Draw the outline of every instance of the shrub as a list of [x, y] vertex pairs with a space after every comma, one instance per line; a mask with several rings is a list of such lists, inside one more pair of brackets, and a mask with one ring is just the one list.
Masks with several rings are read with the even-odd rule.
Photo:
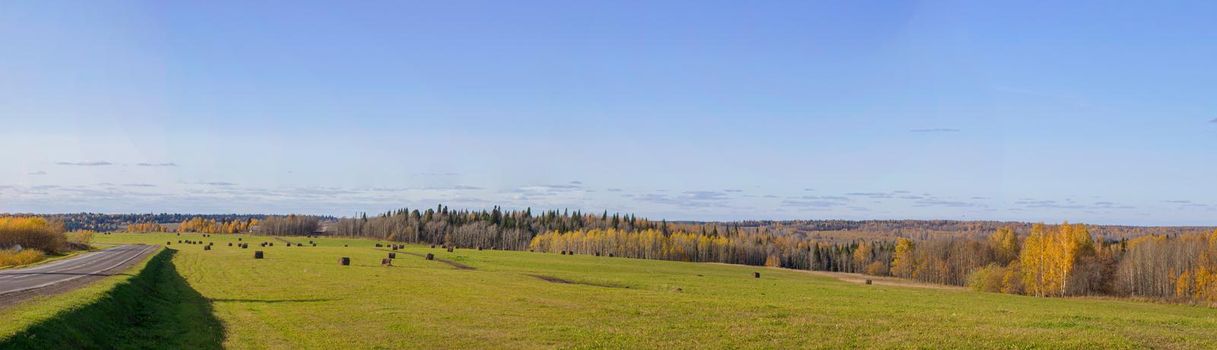
[[35, 249], [50, 253], [58, 252], [62, 250], [66, 241], [62, 223], [51, 221], [38, 217], [0, 217], [0, 248], [11, 248], [19, 245], [24, 248]]
[[882, 276], [888, 275], [889, 271], [888, 264], [879, 261], [875, 261], [867, 265], [866, 268], [865, 273], [869, 275]]
[[974, 270], [968, 277], [968, 287], [973, 290], [977, 291], [992, 292], [1001, 292], [1003, 285], [1003, 279], [1006, 274], [1005, 268], [994, 264], [993, 264]]
[[1023, 289], [1021, 273], [1021, 266], [1019, 260], [1014, 260], [1006, 266], [1002, 280], [1001, 292], [1011, 294], [1023, 294]]
[[35, 249], [26, 249], [19, 252], [14, 250], [0, 250], [0, 267], [12, 266], [29, 264], [40, 261], [45, 257], [44, 253]]
[[90, 230], [79, 230], [77, 231], [73, 231], [66, 234], [67, 240], [69, 242], [85, 245], [89, 245], [92, 243], [95, 233], [94, 231]]

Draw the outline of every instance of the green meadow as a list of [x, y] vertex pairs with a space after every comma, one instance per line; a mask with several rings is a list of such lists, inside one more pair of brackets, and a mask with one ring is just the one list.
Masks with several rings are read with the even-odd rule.
[[[1201, 307], [1091, 298], [1052, 299], [936, 288], [858, 284], [800, 271], [743, 266], [468, 249], [452, 251], [408, 244], [387, 267], [380, 265], [391, 249], [374, 247], [375, 240], [285, 237], [299, 248], [274, 237], [216, 234], [206, 239], [199, 234], [113, 234], [96, 236], [99, 246], [128, 243], [171, 244], [136, 270], [75, 291], [0, 310], [0, 348], [75, 348], [122, 344], [132, 348], [341, 349], [456, 348], [964, 348], [1138, 348], [1183, 349], [1217, 348], [1217, 310]], [[212, 251], [179, 240], [215, 242]], [[254, 250], [265, 251], [265, 259], [253, 259]], [[339, 265], [340, 257], [350, 257], [351, 266]], [[249, 243], [249, 249], [236, 248], [236, 243]], [[273, 247], [259, 247], [260, 242], [274, 242]], [[430, 252], [436, 260], [421, 257]]]

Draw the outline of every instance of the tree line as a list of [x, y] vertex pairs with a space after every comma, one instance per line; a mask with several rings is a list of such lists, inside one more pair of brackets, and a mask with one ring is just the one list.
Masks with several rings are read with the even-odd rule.
[[321, 226], [319, 217], [306, 215], [287, 215], [283, 216], [267, 216], [260, 220], [253, 221], [252, 225], [248, 225], [250, 231], [262, 234], [271, 235], [298, 235], [296, 236], [311, 235], [317, 232]]
[[[195, 217], [180, 222], [175, 230], [179, 232], [216, 233], [225, 233], [229, 234], [250, 232], [252, 228], [259, 227], [260, 221], [254, 218], [244, 219], [223, 220], [219, 221], [215, 219], [208, 219], [200, 217]], [[143, 231], [146, 232], [155, 232], [153, 231]], [[161, 226], [155, 224], [153, 226]], [[267, 219], [264, 216], [263, 220]]]
[[1130, 239], [1110, 240], [1094, 235], [1086, 225], [1065, 223], [1058, 225], [1033, 224], [1026, 235], [1018, 235], [1012, 227], [999, 228], [986, 237], [916, 240], [901, 238], [891, 241], [826, 242], [745, 230], [730, 230], [712, 234], [680, 231], [666, 234], [656, 230], [629, 232], [613, 229], [558, 232], [553, 231], [534, 236], [528, 249], [544, 252], [569, 252], [664, 260], [716, 262], [892, 276], [939, 284], [967, 286], [975, 290], [1050, 297], [1056, 296], [1109, 295], [1187, 302], [1217, 303], [1217, 232], [1174, 235], [1148, 235]]
[[365, 237], [384, 240], [431, 244], [450, 244], [458, 246], [524, 250], [538, 233], [552, 231], [577, 231], [612, 228], [629, 232], [648, 229], [670, 229], [673, 225], [659, 223], [627, 214], [610, 214], [606, 212], [595, 214], [564, 210], [551, 210], [534, 214], [530, 207], [523, 210], [504, 210], [497, 206], [490, 210], [452, 210], [442, 204], [434, 208], [414, 209], [405, 208], [380, 214], [372, 217], [362, 214], [352, 218], [343, 218], [329, 225], [327, 233], [340, 236]]
[[220, 220], [198, 216], [186, 219], [177, 224], [175, 228], [155, 222], [143, 222], [128, 224], [125, 232], [187, 232], [217, 234], [255, 233], [271, 235], [311, 235], [315, 233], [322, 227], [320, 217], [305, 215], [286, 215], [282, 216], [268, 215], [262, 215], [262, 219], [250, 218], [244, 219]]
[[[164, 225], [178, 223], [192, 219], [196, 217], [208, 220], [213, 220], [220, 222], [239, 220], [247, 221], [251, 219], [261, 220], [270, 215], [262, 214], [199, 214], [177, 213], [108, 214], [100, 213], [67, 213], [63, 214], [7, 214], [11, 216], [21, 216], [25, 217], [36, 216], [64, 223], [66, 230], [72, 231], [77, 230], [91, 230], [99, 232], [121, 231], [129, 229], [129, 225], [144, 223], [157, 223]], [[320, 215], [315, 217], [320, 221], [332, 221], [338, 218], [331, 216]], [[155, 232], [150, 230], [141, 230], [137, 232]]]

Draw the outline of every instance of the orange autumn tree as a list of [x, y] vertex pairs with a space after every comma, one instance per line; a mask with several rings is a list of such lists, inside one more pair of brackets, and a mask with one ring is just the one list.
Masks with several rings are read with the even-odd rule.
[[250, 232], [251, 228], [257, 226], [259, 222], [255, 219], [243, 220], [217, 221], [213, 219], [206, 219], [199, 217], [195, 217], [182, 221], [177, 228], [178, 232], [218, 233], [239, 233]]
[[907, 278], [911, 276], [915, 268], [916, 262], [913, 254], [914, 244], [911, 240], [904, 238], [899, 238], [895, 246], [890, 270], [891, 274], [897, 277]]
[[1031, 232], [1024, 242], [1019, 258], [1023, 275], [1023, 284], [1025, 292], [1030, 295], [1041, 296], [1065, 296], [1069, 290], [1069, 282], [1077, 261], [1081, 256], [1094, 253], [1094, 241], [1085, 225], [1065, 223], [1050, 230], [1042, 224], [1033, 225]]
[[1175, 298], [1182, 300], [1188, 300], [1203, 303], [1217, 303], [1217, 231], [1214, 232], [1202, 238], [1196, 237], [1184, 237], [1183, 240], [1191, 240], [1188, 245], [1196, 248], [1200, 251], [1194, 255], [1192, 267], [1183, 268], [1174, 279]]

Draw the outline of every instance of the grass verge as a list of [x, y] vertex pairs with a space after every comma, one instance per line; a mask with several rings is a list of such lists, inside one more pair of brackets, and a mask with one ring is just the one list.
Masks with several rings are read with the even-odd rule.
[[109, 283], [101, 283], [6, 312], [5, 319], [14, 321], [0, 327], [0, 349], [82, 349], [99, 348], [220, 349], [224, 336], [224, 326], [212, 315], [210, 302], [190, 287], [177, 271], [171, 260], [177, 250], [165, 249], [148, 260], [141, 272], [124, 280], [116, 279]]

